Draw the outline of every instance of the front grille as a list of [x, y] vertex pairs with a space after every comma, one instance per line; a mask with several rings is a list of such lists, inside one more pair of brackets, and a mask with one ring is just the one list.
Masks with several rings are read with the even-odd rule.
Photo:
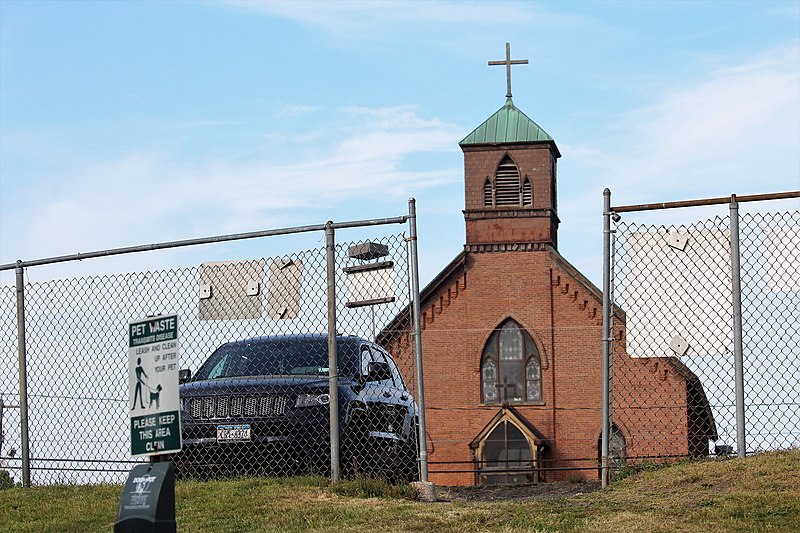
[[219, 397], [217, 399], [215, 413], [216, 411], [216, 417], [219, 418], [227, 417], [229, 413], [229, 409], [230, 397]]
[[370, 430], [382, 432], [399, 433], [402, 431], [406, 413], [405, 408], [401, 406], [382, 404], [370, 410]]
[[285, 414], [288, 402], [286, 396], [274, 395], [264, 396], [214, 396], [191, 398], [189, 406], [190, 416], [195, 419], [209, 419], [270, 417], [281, 416]]
[[202, 412], [203, 418], [215, 418], [215, 414], [214, 409], [215, 398], [211, 397], [202, 399]]
[[233, 397], [231, 401], [230, 416], [233, 417], [240, 417], [242, 414], [242, 409], [244, 398], [242, 397]]

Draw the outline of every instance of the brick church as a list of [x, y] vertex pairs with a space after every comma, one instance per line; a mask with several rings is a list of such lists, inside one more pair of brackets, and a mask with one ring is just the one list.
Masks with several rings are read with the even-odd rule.
[[[504, 63], [508, 73], [508, 89], [505, 104], [459, 143], [464, 159], [466, 241], [462, 252], [449, 263], [421, 293], [422, 324], [429, 479], [439, 485], [514, 483], [597, 477], [601, 427], [602, 293], [558, 252], [557, 162], [561, 155], [554, 139], [513, 104], [510, 88], [510, 57]], [[617, 461], [656, 457], [679, 457], [707, 455], [709, 440], [716, 440], [716, 427], [700, 381], [676, 358], [630, 358], [625, 352], [625, 311], [615, 308], [612, 395], [613, 424], [610, 436], [610, 452]], [[410, 338], [393, 338], [386, 346], [397, 359], [412, 358]], [[408, 329], [407, 314], [403, 313], [386, 330]]]

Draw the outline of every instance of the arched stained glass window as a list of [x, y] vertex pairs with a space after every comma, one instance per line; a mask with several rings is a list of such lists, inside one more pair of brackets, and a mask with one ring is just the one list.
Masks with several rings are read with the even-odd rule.
[[527, 401], [532, 402], [537, 402], [541, 401], [541, 365], [538, 357], [530, 357], [526, 365], [526, 385]]
[[[621, 468], [625, 466], [627, 459], [627, 444], [626, 439], [622, 431], [614, 424], [612, 423], [609, 434], [609, 445], [610, 473], [612, 478], [618, 473]], [[598, 461], [598, 477], [602, 479], [602, 433], [598, 439], [597, 447]]]
[[541, 402], [541, 363], [539, 353], [531, 336], [514, 319], [507, 319], [490, 336], [484, 348], [481, 361], [481, 386], [482, 402], [486, 404], [495, 404]]
[[490, 358], [485, 361], [481, 371], [482, 375], [482, 387], [485, 392], [485, 403], [495, 403], [497, 399], [497, 390], [496, 386], [497, 380], [496, 369], [496, 365], [493, 359]]
[[610, 433], [609, 434], [609, 453], [613, 466], [618, 467], [625, 465], [627, 457], [627, 451], [626, 440], [623, 433], [617, 426], [612, 424]]

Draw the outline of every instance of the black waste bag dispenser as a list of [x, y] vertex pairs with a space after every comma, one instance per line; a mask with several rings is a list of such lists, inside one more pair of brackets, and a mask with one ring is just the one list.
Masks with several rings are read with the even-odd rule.
[[118, 512], [118, 518], [114, 527], [114, 533], [176, 533], [174, 485], [175, 479], [175, 472], [173, 463], [168, 461], [137, 465], [131, 471], [124, 486]]

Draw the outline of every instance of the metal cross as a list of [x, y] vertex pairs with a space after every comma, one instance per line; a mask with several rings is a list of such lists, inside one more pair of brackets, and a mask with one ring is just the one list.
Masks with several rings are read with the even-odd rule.
[[522, 64], [528, 64], [528, 60], [511, 60], [510, 55], [510, 45], [507, 41], [506, 46], [506, 59], [499, 61], [489, 61], [488, 64], [490, 66], [505, 65], [507, 72], [507, 93], [506, 97], [509, 98], [512, 96], [511, 91], [511, 65]]
[[[498, 383], [494, 386], [498, 389], [499, 396], [502, 396], [502, 403], [507, 403], [508, 399], [509, 389], [513, 389], [512, 394], [516, 395], [516, 384], [514, 383], [509, 384], [506, 376], [503, 383]], [[500, 389], [503, 389], [501, 393]]]

